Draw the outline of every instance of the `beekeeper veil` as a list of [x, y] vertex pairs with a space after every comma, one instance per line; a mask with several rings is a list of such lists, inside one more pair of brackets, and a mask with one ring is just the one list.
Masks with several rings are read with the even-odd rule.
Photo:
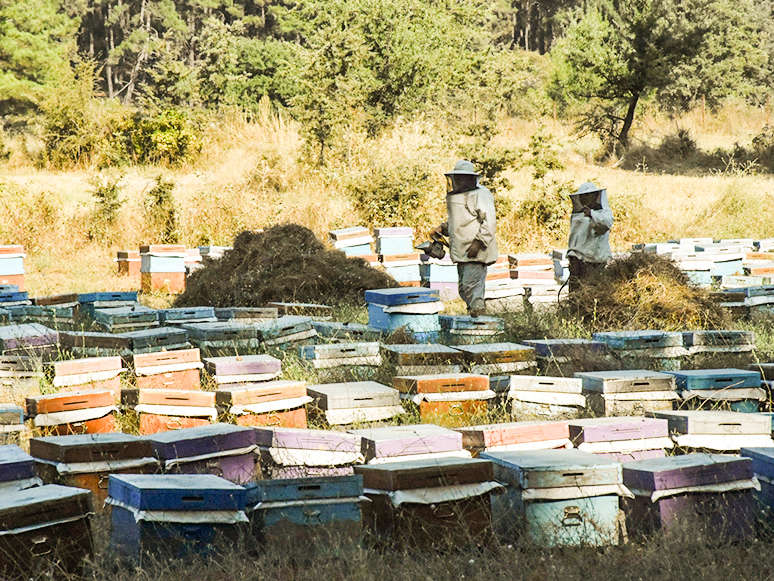
[[447, 186], [447, 195], [462, 193], [475, 190], [478, 186], [478, 181], [480, 174], [475, 171], [475, 167], [470, 161], [464, 160], [459, 160], [455, 165], [452, 171], [445, 173]]
[[578, 190], [570, 195], [573, 206], [572, 213], [582, 213], [584, 206], [592, 210], [601, 210], [608, 207], [606, 190], [600, 188], [591, 182], [585, 182], [579, 186]]

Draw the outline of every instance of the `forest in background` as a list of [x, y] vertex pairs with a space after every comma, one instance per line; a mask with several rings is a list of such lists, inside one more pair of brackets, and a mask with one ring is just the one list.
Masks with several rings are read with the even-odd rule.
[[129, 163], [180, 163], [197, 155], [208, 119], [231, 108], [256, 116], [263, 108], [299, 121], [310, 159], [321, 165], [347, 156], [352, 134], [377, 137], [397, 121], [426, 115], [485, 145], [502, 118], [558, 117], [575, 123], [578, 134], [591, 133], [602, 139], [601, 155], [620, 154], [631, 146], [631, 132], [642, 112], [651, 107], [672, 118], [698, 107], [712, 112], [732, 98], [760, 107], [768, 106], [774, 75], [774, 2], [745, 0], [279, 0], [0, 0], [0, 107], [3, 123], [3, 153], [9, 157], [12, 136], [30, 133], [45, 144], [35, 162], [48, 167], [111, 166]]

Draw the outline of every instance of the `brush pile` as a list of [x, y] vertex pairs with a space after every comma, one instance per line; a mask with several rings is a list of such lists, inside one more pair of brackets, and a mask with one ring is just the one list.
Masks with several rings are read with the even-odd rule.
[[235, 239], [233, 249], [226, 252], [222, 259], [206, 261], [205, 267], [193, 273], [186, 281], [186, 291], [175, 300], [175, 306], [254, 307], [264, 306], [269, 302], [298, 302], [319, 303], [333, 306], [344, 304], [363, 304], [365, 290], [398, 287], [398, 283], [387, 274], [371, 267], [363, 259], [346, 257], [343, 252], [326, 248], [309, 229], [295, 224], [285, 224], [272, 227], [262, 233], [243, 232]]
[[583, 284], [580, 290], [571, 294], [561, 303], [564, 316], [577, 318], [594, 331], [651, 329], [656, 330], [719, 329], [727, 328], [729, 322], [727, 313], [710, 299], [709, 292], [692, 284], [686, 274], [671, 260], [655, 254], [643, 253], [634, 253], [626, 257], [612, 260], [596, 280]]

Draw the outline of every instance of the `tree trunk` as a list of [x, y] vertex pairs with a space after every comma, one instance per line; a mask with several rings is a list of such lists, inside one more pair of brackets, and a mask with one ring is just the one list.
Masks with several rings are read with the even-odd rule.
[[106, 36], [105, 40], [107, 47], [107, 55], [105, 69], [105, 74], [107, 82], [108, 92], [108, 97], [112, 99], [114, 96], [113, 73], [112, 66], [110, 63], [110, 59], [113, 53], [114, 48], [114, 37], [112, 25], [110, 22], [111, 8], [108, 3], [105, 21], [105, 26]]
[[637, 91], [630, 100], [628, 108], [621, 131], [618, 138], [619, 142], [624, 149], [627, 149], [629, 144], [629, 132], [631, 128], [640, 94]]

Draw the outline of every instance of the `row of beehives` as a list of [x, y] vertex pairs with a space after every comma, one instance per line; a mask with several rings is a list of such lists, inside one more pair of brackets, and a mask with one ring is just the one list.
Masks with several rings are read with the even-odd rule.
[[643, 251], [668, 256], [683, 270], [695, 284], [706, 286], [717, 284], [722, 288], [754, 287], [771, 283], [774, 273], [774, 239], [755, 240], [751, 239], [736, 239], [686, 238], [665, 243], [637, 244], [633, 245], [633, 251]]
[[[767, 448], [752, 435], [738, 456], [699, 453], [665, 456], [670, 420], [620, 417], [549, 423], [528, 422], [472, 427], [455, 431], [431, 425], [372, 428], [342, 432], [280, 428], [249, 428], [222, 424], [181, 430], [140, 438], [119, 433], [33, 438], [29, 456], [15, 446], [0, 446], [0, 569], [5, 576], [28, 574], [48, 560], [68, 573], [78, 573], [84, 559], [94, 553], [89, 521], [93, 511], [111, 513], [110, 552], [140, 563], [149, 552], [172, 559], [244, 541], [247, 546], [312, 551], [333, 541], [340, 548], [359, 546], [364, 530], [370, 543], [393, 545], [407, 550], [490, 545], [496, 538], [508, 544], [524, 534], [539, 546], [614, 546], [630, 536], [686, 524], [700, 527], [713, 537], [753, 538], [756, 515], [773, 504], [774, 444], [769, 436]], [[728, 425], [740, 414], [725, 411], [725, 418], [683, 417], [689, 423]], [[647, 440], [649, 451], [631, 451]]]
[[[499, 407], [504, 396], [513, 417], [572, 417], [590, 411], [598, 415], [686, 408], [726, 407], [739, 411], [756, 412], [769, 400], [774, 364], [756, 363], [746, 370], [729, 368], [663, 372], [643, 370], [576, 372], [574, 377], [525, 375], [536, 368], [535, 354], [547, 341], [535, 341], [533, 346], [499, 343], [448, 346], [432, 344], [382, 345], [377, 342], [341, 343], [302, 346], [298, 349], [319, 372], [350, 364], [356, 367], [385, 364], [383, 371], [392, 375], [393, 388], [372, 381], [322, 384], [310, 388], [317, 400], [313, 409], [322, 410], [329, 425], [386, 420], [404, 411], [401, 405], [417, 405], [422, 419], [448, 424], [469, 422], [471, 417], [485, 415], [493, 402]], [[18, 355], [0, 356], [1, 403], [27, 405], [19, 409], [40, 426], [62, 425], [60, 431], [69, 432], [63, 412], [70, 410], [80, 421], [108, 421], [119, 399], [126, 408], [161, 406], [163, 417], [203, 418], [217, 417], [216, 402], [228, 413], [234, 392], [239, 392], [241, 402], [253, 407], [240, 415], [257, 416], [250, 422], [260, 424], [267, 421], [269, 412], [275, 420], [294, 426], [306, 425], [307, 386], [302, 382], [273, 382], [282, 372], [280, 360], [268, 354], [209, 357], [202, 359], [197, 348], [134, 354], [127, 360], [134, 389], [121, 390], [124, 360], [119, 356], [93, 357], [42, 364], [39, 358]], [[218, 390], [200, 393], [200, 371], [204, 368]], [[58, 423], [35, 414], [38, 399], [50, 407]], [[45, 391], [60, 391], [40, 396], [43, 374], [49, 376]]]
[[[143, 291], [162, 290], [173, 293], [183, 292], [185, 286], [185, 274], [202, 266], [202, 257], [220, 258], [228, 247], [204, 246], [189, 250], [183, 245], [144, 245], [137, 251], [118, 251], [116, 260], [118, 267], [118, 273], [138, 277]], [[0, 286], [14, 286], [21, 291], [25, 291], [25, 276], [24, 259], [26, 255], [23, 245], [0, 245]]]

